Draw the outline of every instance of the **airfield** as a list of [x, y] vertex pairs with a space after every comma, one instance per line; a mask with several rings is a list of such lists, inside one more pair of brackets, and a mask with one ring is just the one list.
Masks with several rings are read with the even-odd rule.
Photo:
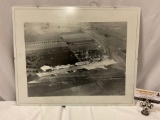
[[[125, 95], [125, 69], [126, 55], [127, 23], [123, 22], [121, 23], [62, 23], [26, 23], [24, 28], [25, 32], [26, 56], [26, 67], [28, 87], [28, 97], [54, 96], [83, 96], [112, 95]], [[40, 69], [44, 65], [53, 67], [58, 66], [70, 64], [70, 65], [74, 65], [79, 62], [83, 62], [86, 61], [90, 61], [89, 64], [85, 65], [76, 66], [71, 68], [63, 69], [52, 71], [45, 72]], [[41, 77], [36, 74], [46, 74]], [[97, 61], [96, 59], [102, 59]], [[83, 68], [84, 70], [80, 70]]]

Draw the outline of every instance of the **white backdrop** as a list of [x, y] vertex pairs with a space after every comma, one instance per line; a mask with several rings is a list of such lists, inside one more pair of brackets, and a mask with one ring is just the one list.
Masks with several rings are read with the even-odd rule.
[[12, 14], [11, 7], [14, 6], [49, 6], [117, 6], [115, 7], [122, 6], [132, 6], [141, 7], [142, 11], [141, 20], [140, 41], [139, 48], [139, 61], [138, 68], [137, 87], [139, 88], [152, 90], [156, 91], [160, 91], [160, 54], [159, 56], [160, 48], [160, 0], [0, 0], [0, 100], [15, 100], [15, 89], [14, 68], [14, 64], [13, 59], [14, 61], [13, 50], [12, 27], [12, 17], [11, 19]]

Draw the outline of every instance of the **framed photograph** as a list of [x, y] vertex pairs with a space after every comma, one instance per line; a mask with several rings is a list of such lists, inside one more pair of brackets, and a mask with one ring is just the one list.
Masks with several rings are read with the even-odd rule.
[[111, 104], [115, 105], [117, 104], [130, 105], [134, 103], [134, 87], [136, 79], [138, 55], [139, 30], [140, 18], [140, 8], [118, 8], [72, 7], [13, 7], [13, 25], [14, 45], [15, 67], [16, 90], [17, 98], [17, 103], [20, 105], [104, 105]]

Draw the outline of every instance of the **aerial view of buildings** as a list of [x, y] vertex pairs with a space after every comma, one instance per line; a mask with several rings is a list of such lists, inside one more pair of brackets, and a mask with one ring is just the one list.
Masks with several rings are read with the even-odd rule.
[[26, 68], [28, 88], [28, 97], [53, 96], [85, 96], [108, 95], [125, 95], [125, 68], [126, 64], [127, 28], [127, 22], [79, 22], [77, 23], [25, 23], [24, 25], [26, 57]]

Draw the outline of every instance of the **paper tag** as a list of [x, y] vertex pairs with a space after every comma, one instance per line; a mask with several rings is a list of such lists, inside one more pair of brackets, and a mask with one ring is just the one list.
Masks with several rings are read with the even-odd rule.
[[135, 93], [135, 97], [140, 98], [144, 98], [152, 100], [160, 101], [160, 92], [153, 91], [141, 89], [136, 89]]

